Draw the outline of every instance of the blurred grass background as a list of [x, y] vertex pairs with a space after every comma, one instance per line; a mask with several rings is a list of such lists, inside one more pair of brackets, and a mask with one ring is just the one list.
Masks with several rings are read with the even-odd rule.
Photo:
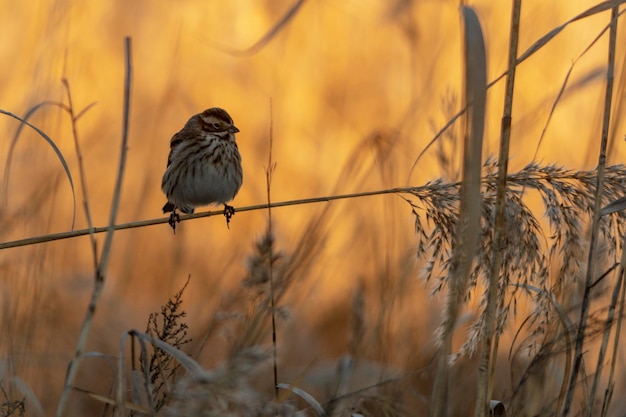
[[[78, 122], [94, 226], [107, 223], [118, 160], [122, 118], [123, 36], [132, 36], [134, 72], [128, 158], [118, 223], [160, 217], [164, 197], [160, 189], [170, 138], [190, 116], [214, 105], [227, 109], [242, 132], [237, 137], [243, 159], [244, 186], [233, 203], [234, 207], [264, 203], [270, 117], [269, 100], [273, 101], [274, 160], [278, 164], [272, 185], [272, 200], [277, 201], [406, 185], [412, 163], [440, 127], [461, 107], [460, 21], [457, 1], [392, 0], [305, 1], [295, 17], [264, 48], [252, 55], [237, 56], [224, 51], [229, 48], [244, 50], [255, 43], [292, 5], [294, 0], [168, 1], [4, 1], [0, 18], [0, 80], [0, 108], [20, 115], [45, 100], [67, 102], [61, 78], [68, 79], [77, 110], [97, 102]], [[287, 255], [303, 244], [310, 258], [281, 303], [287, 313], [279, 321], [279, 355], [284, 371], [335, 361], [349, 350], [354, 295], [363, 290], [366, 326], [361, 355], [390, 369], [414, 370], [427, 365], [434, 350], [433, 332], [440, 321], [440, 297], [428, 297], [429, 289], [421, 280], [410, 207], [393, 195], [274, 209], [275, 246]], [[240, 291], [247, 260], [268, 225], [266, 211], [237, 213], [228, 230], [219, 216], [182, 223], [175, 236], [166, 225], [116, 232], [105, 292], [99, 303], [87, 350], [114, 353], [121, 333], [131, 328], [144, 329], [148, 315], [192, 277], [184, 299], [192, 338], [199, 340], [216, 312]], [[47, 409], [55, 406], [93, 283], [93, 262], [87, 237], [0, 251], [2, 323], [0, 349], [5, 375], [18, 375], [28, 382]], [[53, 152], [35, 132], [24, 130], [15, 149], [0, 218], [0, 241], [70, 230], [73, 209], [70, 187]], [[606, 13], [576, 22], [518, 67], [513, 116], [510, 171], [514, 172], [532, 160], [549, 113], [570, 66], [609, 21]], [[563, 99], [558, 106], [536, 158], [578, 169], [595, 167], [604, 87], [606, 36], [576, 64]], [[597, 2], [525, 1], [522, 8], [520, 53], [547, 32]], [[489, 81], [506, 71], [510, 2], [475, 1], [487, 43]], [[50, 105], [39, 110], [30, 121], [46, 132], [60, 148], [78, 182], [77, 162], [68, 115]], [[447, 141], [447, 166], [437, 158], [436, 146], [426, 153], [410, 176], [409, 186], [440, 177], [451, 179], [458, 168], [458, 143]], [[502, 81], [489, 90], [484, 154], [497, 155], [503, 88]], [[219, 364], [231, 341], [237, 317], [222, 320], [220, 333], [203, 352], [202, 364]], [[0, 158], [5, 162], [18, 122], [0, 116]], [[107, 368], [85, 361], [82, 383], [89, 388], [93, 371], [106, 376]], [[76, 229], [87, 227], [78, 184]], [[609, 162], [623, 162], [622, 141], [612, 144]], [[626, 120], [618, 115], [615, 131], [620, 139]], [[623, 41], [618, 49], [619, 75], [622, 71]], [[308, 225], [319, 219], [315, 234], [306, 233]], [[475, 379], [469, 378], [458, 389], [471, 387]], [[465, 337], [459, 330], [457, 347]]]

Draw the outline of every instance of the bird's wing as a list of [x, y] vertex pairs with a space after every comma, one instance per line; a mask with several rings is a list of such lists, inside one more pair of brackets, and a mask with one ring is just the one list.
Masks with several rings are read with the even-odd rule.
[[183, 139], [181, 133], [183, 131], [180, 131], [174, 135], [171, 140], [170, 145], [170, 151], [168, 155], [167, 167], [168, 165], [168, 168], [172, 161], [172, 156], [173, 152], [177, 146], [181, 143]]

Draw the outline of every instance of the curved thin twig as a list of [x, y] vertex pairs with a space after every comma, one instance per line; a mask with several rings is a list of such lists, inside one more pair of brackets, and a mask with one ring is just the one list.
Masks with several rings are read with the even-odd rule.
[[225, 53], [239, 57], [245, 57], [253, 55], [260, 51], [265, 46], [279, 33], [281, 29], [289, 23], [293, 19], [297, 12], [305, 2], [307, 0], [297, 0], [291, 7], [273, 27], [254, 44], [246, 49], [242, 50], [214, 43], [213, 45], [218, 49]]

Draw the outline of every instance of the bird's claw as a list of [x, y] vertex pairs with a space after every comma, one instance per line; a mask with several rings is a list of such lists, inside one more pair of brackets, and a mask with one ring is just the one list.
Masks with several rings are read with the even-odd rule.
[[169, 218], [168, 223], [173, 230], [173, 231], [175, 235], [176, 228], [176, 224], [181, 222], [180, 221], [180, 216], [175, 207], [174, 209], [171, 213]]
[[224, 204], [224, 211], [223, 213], [226, 219], [227, 225], [228, 229], [229, 228], [229, 224], [232, 217], [235, 213], [235, 211], [234, 207]]

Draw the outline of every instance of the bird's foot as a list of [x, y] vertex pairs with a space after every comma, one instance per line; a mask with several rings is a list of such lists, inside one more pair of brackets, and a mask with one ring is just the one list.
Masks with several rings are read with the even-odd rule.
[[227, 225], [228, 229], [229, 228], [229, 224], [232, 217], [235, 213], [235, 211], [234, 207], [224, 204], [224, 211], [223, 213], [226, 219]]
[[180, 221], [180, 216], [176, 208], [174, 208], [171, 213], [169, 218], [168, 223], [173, 230], [173, 231], [175, 235], [176, 228], [176, 224], [181, 222]]

